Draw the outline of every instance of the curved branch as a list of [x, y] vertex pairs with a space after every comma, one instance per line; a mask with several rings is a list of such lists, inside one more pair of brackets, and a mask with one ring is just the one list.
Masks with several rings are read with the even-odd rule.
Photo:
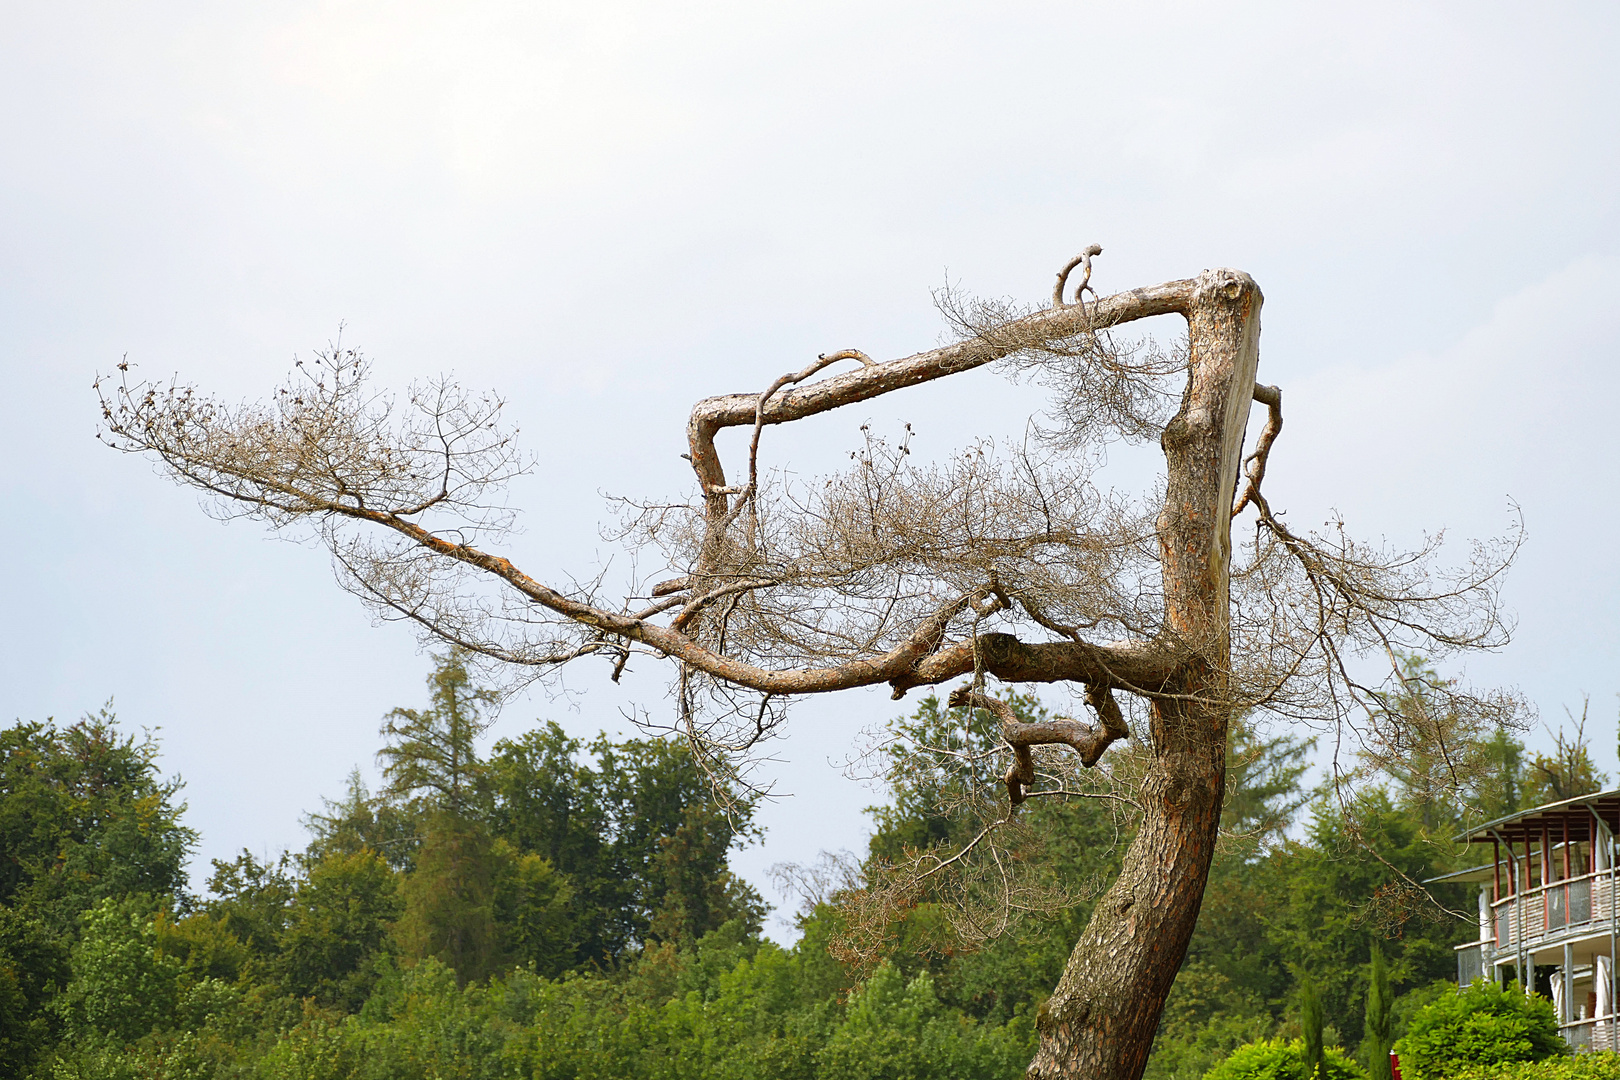
[[762, 407], [758, 394], [733, 394], [705, 399], [695, 405], [688, 423], [689, 456], [712, 521], [718, 521], [728, 513], [725, 472], [713, 442], [720, 429], [757, 423], [768, 425], [793, 421], [982, 366], [1010, 354], [1018, 347], [1011, 343], [1037, 337], [1060, 339], [1102, 325], [1114, 325], [1165, 314], [1186, 313], [1193, 299], [1197, 279], [1183, 279], [1112, 295], [1094, 302], [1088, 310], [1071, 306], [1034, 313], [1010, 325], [1020, 333], [1001, 335], [995, 343], [973, 338], [896, 360], [872, 363], [858, 370], [775, 396]]
[[1254, 452], [1246, 459], [1248, 482], [1244, 492], [1232, 510], [1230, 515], [1235, 518], [1249, 503], [1260, 500], [1261, 485], [1264, 478], [1271, 448], [1283, 425], [1282, 406], [1282, 395], [1279, 387], [1256, 384], [1253, 393], [1254, 400], [1268, 406], [1269, 413], [1267, 422], [1257, 440]]
[[802, 382], [834, 363], [848, 359], [858, 359], [864, 367], [871, 368], [875, 362], [861, 350], [848, 349], [829, 354], [820, 354], [816, 360], [798, 372], [784, 375], [775, 381], [767, 390], [760, 394], [755, 409], [755, 424], [750, 444], [749, 465], [749, 481], [740, 501], [752, 501], [758, 491], [757, 474], [757, 455], [764, 422], [764, 410], [767, 403], [777, 391], [786, 386]]
[[1052, 307], [1061, 308], [1066, 306], [1063, 296], [1068, 277], [1077, 266], [1083, 266], [1084, 272], [1082, 280], [1075, 290], [1075, 304], [1080, 303], [1083, 293], [1089, 291], [1096, 295], [1088, 283], [1092, 272], [1091, 258], [1102, 253], [1101, 245], [1091, 244], [1069, 261], [1058, 273], [1052, 296]]
[[1012, 807], [1022, 804], [1036, 779], [1032, 746], [1061, 744], [1070, 746], [1079, 754], [1084, 767], [1093, 768], [1108, 746], [1117, 740], [1129, 737], [1129, 732], [1111, 690], [1103, 683], [1087, 687], [1086, 700], [1097, 713], [1101, 724], [1095, 727], [1062, 716], [1039, 722], [1022, 722], [1006, 703], [967, 686], [954, 689], [947, 700], [950, 707], [970, 706], [988, 711], [1000, 721], [1003, 738], [1014, 751], [1014, 762], [1004, 777]]

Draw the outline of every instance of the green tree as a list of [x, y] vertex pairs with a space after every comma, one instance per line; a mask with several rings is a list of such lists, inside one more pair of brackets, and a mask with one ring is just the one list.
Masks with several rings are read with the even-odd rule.
[[175, 798], [182, 785], [178, 779], [163, 779], [156, 765], [158, 746], [149, 736], [139, 739], [119, 732], [114, 714], [105, 709], [64, 729], [50, 723], [19, 723], [0, 732], [0, 902], [42, 920], [57, 935], [76, 936], [79, 916], [101, 900], [130, 894], [181, 895], [185, 883], [184, 864], [197, 835], [179, 822], [185, 808]]
[[291, 871], [291, 858], [285, 855], [273, 863], [261, 862], [244, 849], [233, 861], [212, 860], [213, 873], [208, 881], [209, 897], [202, 903], [202, 910], [244, 945], [250, 970], [260, 969], [279, 953], [298, 888]]
[[136, 895], [121, 899], [105, 898], [81, 918], [83, 932], [71, 955], [72, 979], [51, 1007], [65, 1019], [72, 1040], [130, 1042], [151, 1031], [164, 1029], [175, 1022], [180, 990], [181, 962], [160, 952], [151, 897]]
[[287, 920], [274, 966], [284, 990], [298, 997], [313, 997], [318, 1003], [352, 1011], [364, 1001], [377, 976], [376, 961], [384, 953], [391, 926], [401, 913], [396, 875], [375, 852], [363, 851], [351, 855], [333, 854], [311, 864], [287, 911]]
[[495, 923], [494, 892], [497, 876], [492, 837], [479, 812], [483, 807], [482, 768], [474, 742], [489, 723], [484, 711], [496, 703], [498, 695], [473, 683], [461, 651], [439, 655], [428, 679], [431, 706], [424, 710], [396, 708], [385, 719], [381, 729], [386, 742], [378, 754], [387, 783], [379, 814], [356, 776], [351, 777], [349, 797], [323, 824], [331, 823], [318, 838], [321, 851], [351, 848], [380, 833], [379, 825], [394, 808], [394, 819], [415, 834], [404, 846], [415, 846], [399, 892], [404, 912], [393, 931], [407, 957], [439, 959], [463, 981], [484, 979], [501, 965], [501, 948]]
[[56, 989], [71, 977], [65, 942], [51, 934], [43, 923], [0, 904], [0, 1080], [11, 1080], [29, 1075], [36, 1064], [55, 1041], [59, 1026], [57, 1017], [45, 1009]]
[[1287, 735], [1267, 737], [1246, 718], [1233, 722], [1229, 735], [1226, 788], [1222, 811], [1222, 830], [1226, 845], [1215, 858], [1230, 860], [1234, 855], [1246, 863], [1281, 839], [1309, 797], [1300, 782], [1310, 767], [1308, 756], [1315, 746], [1315, 739]]
[[576, 937], [573, 965], [614, 964], [655, 938], [693, 940], [735, 918], [757, 927], [764, 907], [757, 894], [727, 869], [728, 852], [754, 835], [752, 801], [731, 792], [729, 813], [715, 801], [709, 779], [683, 744], [661, 740], [612, 741], [603, 736], [587, 744], [568, 736], [556, 723], [546, 723], [516, 739], [497, 742], [484, 769], [490, 799], [487, 812], [492, 834], [516, 851], [540, 856], [567, 882]]
[[[865, 971], [880, 960], [892, 964], [908, 979], [927, 970], [942, 1000], [988, 1022], [1001, 1023], [1033, 1012], [1063, 971], [1075, 937], [1092, 911], [1098, 886], [1115, 874], [1134, 823], [1104, 799], [1031, 799], [1017, 810], [1025, 843], [1014, 855], [1017, 872], [1027, 875], [1029, 911], [1008, 910], [992, 900], [981, 903], [991, 924], [1008, 915], [1003, 934], [987, 935], [953, 922], [946, 912], [959, 895], [886, 890], [893, 869], [932, 855], [948, 859], [1006, 806], [993, 801], [1005, 792], [999, 721], [983, 709], [950, 710], [936, 695], [927, 695], [911, 714], [891, 720], [885, 758], [886, 802], [867, 808], [875, 827], [852, 888], [808, 888], [807, 894], [830, 893], [838, 908], [842, 955]], [[1006, 704], [1020, 722], [1050, 721], [1051, 714], [1034, 695], [1011, 694]], [[1059, 881], [1070, 882], [1071, 889], [1052, 888]]]
[[1596, 766], [1591, 757], [1589, 744], [1585, 731], [1589, 701], [1585, 701], [1579, 718], [1570, 717], [1574, 725], [1573, 735], [1567, 738], [1562, 728], [1555, 733], [1555, 746], [1552, 754], [1536, 754], [1528, 765], [1523, 795], [1525, 806], [1536, 806], [1602, 790], [1608, 778]]
[[483, 823], [443, 810], [429, 813], [426, 835], [417, 854], [415, 869], [404, 877], [400, 890], [405, 910], [394, 932], [406, 954], [418, 958], [434, 957], [446, 965], [463, 982], [484, 979], [501, 965], [501, 944], [495, 920], [495, 889], [498, 872], [492, 839]]
[[347, 777], [345, 795], [339, 800], [324, 799], [323, 812], [308, 814], [303, 822], [313, 837], [305, 852], [306, 859], [318, 859], [330, 853], [353, 854], [363, 850], [376, 851], [397, 871], [409, 871], [413, 866], [416, 851], [421, 842], [422, 814], [385, 795], [376, 798], [370, 793], [357, 766]]
[[1298, 1003], [1302, 1033], [1301, 1056], [1309, 1080], [1326, 1080], [1324, 1048], [1324, 1021], [1321, 997], [1313, 980], [1306, 976], [1300, 980], [1298, 992]]
[[[1433, 917], [1439, 912], [1430, 896], [1410, 884], [1454, 869], [1460, 854], [1447, 836], [1426, 832], [1419, 806], [1398, 803], [1384, 787], [1368, 787], [1358, 793], [1347, 816], [1335, 800], [1324, 798], [1315, 804], [1304, 838], [1284, 844], [1255, 871], [1261, 894], [1250, 899], [1264, 905], [1265, 934], [1284, 960], [1316, 975], [1326, 1013], [1336, 1018], [1345, 1040], [1354, 1047], [1362, 1040], [1363, 971], [1376, 944], [1395, 948], [1392, 979], [1407, 986], [1420, 986], [1455, 976], [1455, 922]], [[1468, 903], [1462, 885], [1433, 886], [1432, 896], [1456, 910]]]
[[435, 668], [428, 678], [431, 706], [424, 711], [398, 707], [387, 715], [380, 730], [386, 741], [378, 755], [387, 784], [386, 794], [402, 801], [425, 800], [426, 805], [459, 816], [468, 816], [478, 795], [477, 785], [480, 769], [474, 742], [490, 723], [484, 712], [499, 700], [495, 691], [473, 685], [462, 651], [454, 649], [435, 658]]
[[1499, 726], [1479, 748], [1479, 756], [1484, 765], [1476, 785], [1475, 796], [1481, 818], [1488, 821], [1507, 816], [1532, 803], [1526, 802], [1525, 787], [1524, 746], [1504, 727]]
[[577, 934], [576, 917], [572, 904], [573, 889], [566, 875], [555, 869], [549, 860], [533, 852], [519, 854], [507, 841], [497, 838], [493, 843], [498, 874], [493, 893], [495, 923], [501, 938], [501, 954], [507, 963], [527, 967], [545, 977], [556, 977], [570, 968], [574, 961], [574, 941]]
[[1391, 1074], [1389, 1055], [1394, 1042], [1394, 1024], [1393, 999], [1388, 968], [1382, 948], [1375, 944], [1371, 952], [1364, 1020], [1364, 1033], [1361, 1046], [1361, 1058], [1372, 1080], [1390, 1080]]

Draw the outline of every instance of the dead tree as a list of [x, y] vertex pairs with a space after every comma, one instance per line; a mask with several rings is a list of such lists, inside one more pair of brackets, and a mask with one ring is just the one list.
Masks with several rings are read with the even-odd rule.
[[[824, 355], [761, 392], [709, 398], [694, 406], [686, 433], [697, 489], [690, 503], [637, 506], [623, 535], [639, 551], [660, 551], [668, 569], [614, 603], [598, 582], [562, 587], [532, 576], [496, 550], [512, 519], [501, 485], [527, 465], [499, 423], [500, 402], [441, 383], [414, 390], [404, 404], [368, 387], [366, 362], [353, 352], [328, 351], [263, 404], [229, 408], [179, 383], [101, 382], [104, 440], [124, 451], [154, 455], [177, 480], [212, 495], [219, 514], [257, 516], [277, 528], [310, 527], [332, 551], [341, 583], [383, 612], [476, 653], [537, 672], [592, 654], [610, 661], [615, 679], [633, 654], [650, 654], [673, 662], [679, 724], [705, 753], [740, 753], [771, 731], [788, 699], [887, 682], [897, 699], [911, 688], [967, 678], [952, 703], [998, 709], [991, 683], [1078, 683], [1097, 723], [1004, 724], [1011, 803], [1038, 792], [1030, 747], [1066, 743], [1088, 767], [1130, 732], [1120, 699], [1146, 716], [1139, 825], [1118, 878], [1100, 901], [1039, 1021], [1040, 1047], [1029, 1076], [1135, 1080], [1144, 1067], [1164, 1002], [1194, 929], [1220, 822], [1228, 723], [1241, 710], [1263, 709], [1288, 720], [1353, 723], [1399, 687], [1369, 675], [1368, 658], [1421, 650], [1430, 657], [1505, 641], [1496, 588], [1517, 540], [1478, 547], [1457, 571], [1437, 566], [1438, 538], [1413, 552], [1361, 545], [1334, 523], [1321, 534], [1290, 528], [1262, 492], [1268, 459], [1282, 426], [1282, 392], [1257, 382], [1262, 293], [1247, 274], [1226, 269], [1100, 298], [1090, 289], [1092, 247], [1065, 267], [1044, 310], [942, 298], [958, 339], [940, 348], [880, 363], [853, 349]], [[912, 466], [906, 447], [870, 438], [847, 471], [807, 488], [761, 473], [763, 430], [993, 363], [1035, 374], [1054, 389], [1053, 424], [1033, 451], [970, 447], [948, 465]], [[1116, 438], [1159, 441], [1167, 468], [1162, 492], [1134, 499], [1102, 492], [1090, 480], [1095, 449]], [[1185, 346], [1168, 351], [1120, 337], [1124, 325], [1163, 314], [1185, 318]], [[730, 426], [750, 430], [747, 461], [734, 479], [723, 467], [714, 439]], [[1245, 462], [1245, 430], [1253, 402], [1265, 407], [1265, 423]], [[1235, 554], [1232, 521], [1250, 511], [1253, 537]], [[815, 379], [841, 362], [855, 369]]]

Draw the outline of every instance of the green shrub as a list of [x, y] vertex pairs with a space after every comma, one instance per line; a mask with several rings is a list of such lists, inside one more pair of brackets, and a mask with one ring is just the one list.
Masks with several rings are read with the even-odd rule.
[[1536, 1061], [1568, 1053], [1568, 1047], [1558, 1033], [1557, 1022], [1551, 1003], [1542, 997], [1522, 994], [1515, 986], [1504, 987], [1480, 980], [1458, 994], [1445, 994], [1413, 1015], [1406, 1035], [1395, 1046], [1405, 1080], [1444, 1080], [1470, 1067]]
[[1534, 1062], [1523, 1062], [1490, 1066], [1475, 1066], [1455, 1074], [1453, 1080], [1620, 1080], [1620, 1055], [1613, 1052], [1600, 1052], [1556, 1057]]
[[[1205, 1080], [1311, 1080], [1306, 1062], [1303, 1040], [1286, 1041], [1277, 1038], [1263, 1040], [1240, 1047], [1205, 1074]], [[1323, 1064], [1327, 1080], [1366, 1080], [1366, 1073], [1337, 1047], [1324, 1047]]]
[[867, 982], [851, 994], [843, 1022], [833, 1031], [819, 1056], [817, 1075], [822, 1080], [934, 1080], [989, 1080], [1020, 1075], [1033, 1052], [1030, 1025], [1020, 1017], [1003, 1028], [986, 1028], [967, 1018], [951, 1014], [939, 1001], [933, 980], [925, 971], [908, 981], [897, 968], [884, 961]]

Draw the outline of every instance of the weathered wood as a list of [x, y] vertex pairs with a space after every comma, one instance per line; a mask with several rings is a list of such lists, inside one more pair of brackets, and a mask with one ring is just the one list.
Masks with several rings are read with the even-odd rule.
[[1040, 1049], [1027, 1075], [1038, 1080], [1083, 1077], [1098, 1080], [1137, 1080], [1145, 1067], [1160, 1016], [1195, 926], [1218, 833], [1225, 778], [1225, 748], [1231, 709], [1226, 691], [1230, 665], [1229, 588], [1231, 507], [1258, 358], [1261, 292], [1247, 274], [1217, 269], [1199, 276], [1188, 313], [1191, 365], [1188, 394], [1161, 439], [1168, 465], [1167, 494], [1158, 522], [1167, 626], [1187, 651], [1167, 683], [1173, 694], [1152, 699], [1153, 759], [1139, 796], [1143, 817], [1118, 878], [1099, 903], [1069, 960], [1060, 984], [1039, 1015]]

